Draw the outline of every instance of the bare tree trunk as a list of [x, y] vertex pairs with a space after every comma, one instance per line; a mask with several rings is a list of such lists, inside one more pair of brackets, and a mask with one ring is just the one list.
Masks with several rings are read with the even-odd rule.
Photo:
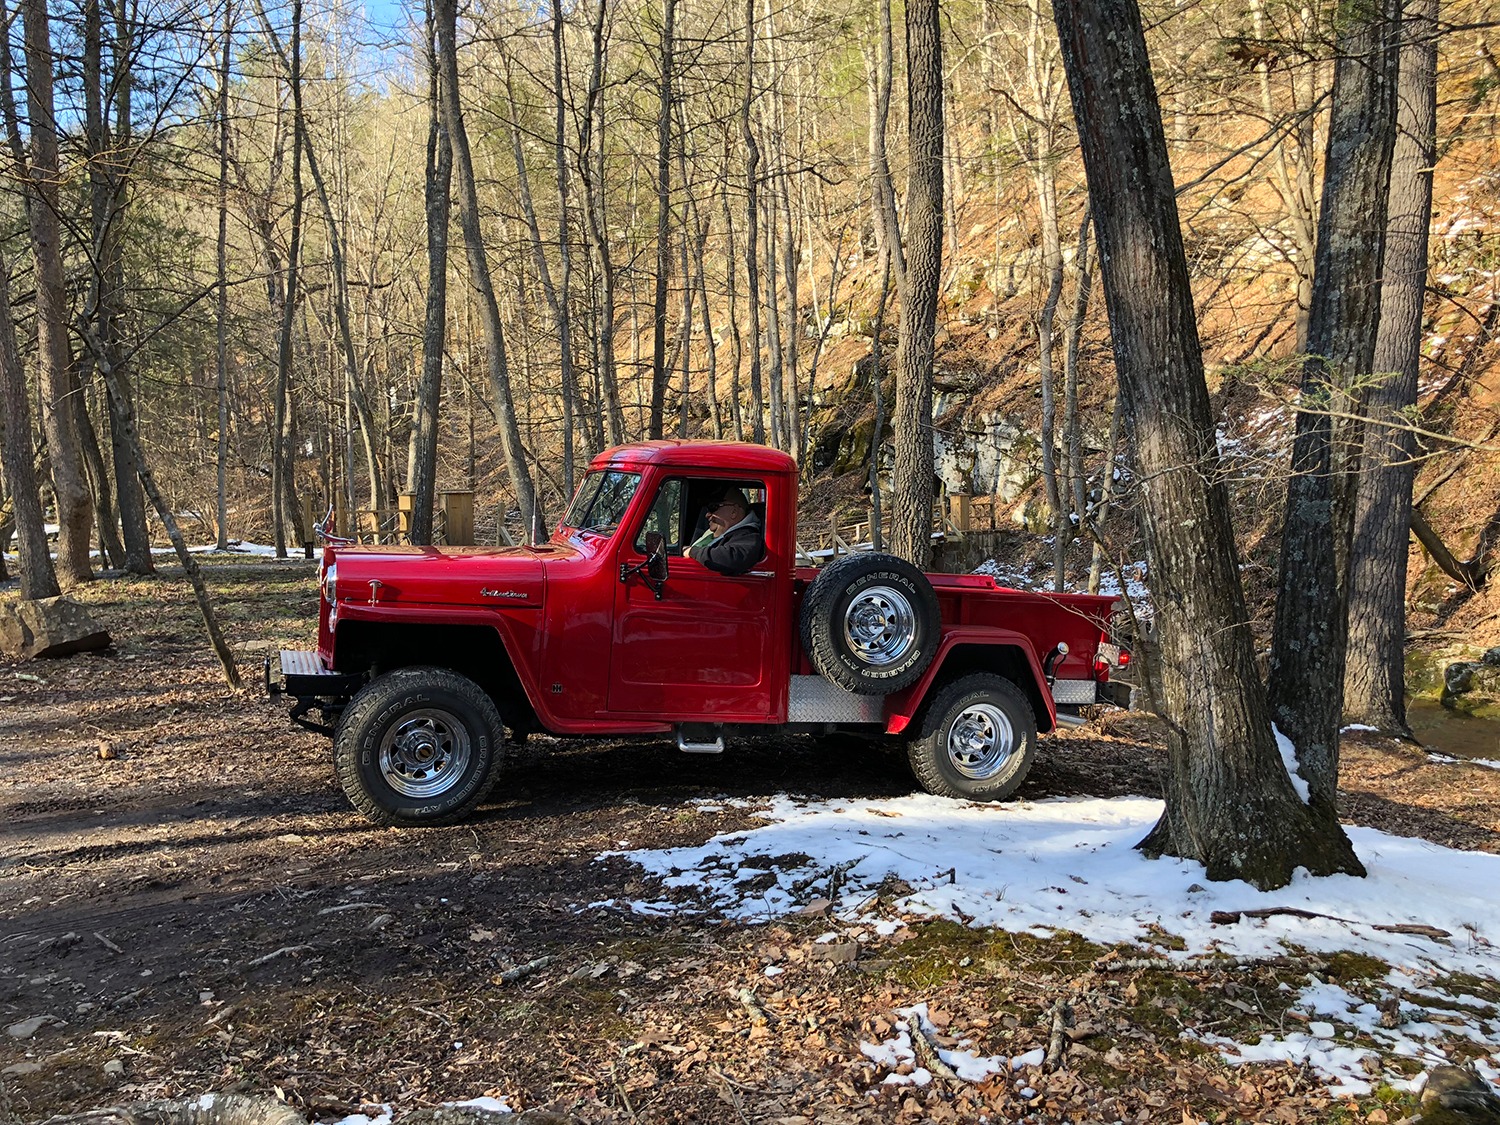
[[[574, 489], [574, 427], [581, 418], [582, 406], [573, 357], [570, 301], [572, 280], [569, 167], [567, 157], [565, 125], [564, 49], [564, 21], [562, 0], [553, 0], [552, 38], [555, 103], [554, 151], [556, 185], [559, 209], [558, 224], [558, 250], [559, 256], [558, 303], [554, 313], [559, 339], [559, 377], [563, 386], [564, 409], [564, 427], [563, 495], [570, 499]], [[588, 426], [583, 426], [586, 462], [593, 451], [588, 448]]]
[[1333, 810], [1301, 802], [1275, 747], [1266, 701], [1256, 671], [1225, 487], [1219, 474], [1216, 441], [1164, 133], [1136, 0], [1076, 0], [1053, 7], [1087, 174], [1125, 418], [1141, 477], [1152, 485], [1142, 491], [1142, 515], [1159, 624], [1161, 676], [1158, 709], [1166, 720], [1170, 767], [1164, 816], [1140, 846], [1150, 855], [1174, 855], [1202, 862], [1210, 880], [1241, 878], [1263, 889], [1285, 885], [1300, 865], [1314, 873], [1363, 872]]
[[528, 538], [535, 538], [546, 523], [526, 460], [511, 390], [505, 337], [484, 244], [475, 174], [461, 108], [457, 61], [456, 0], [435, 0], [441, 94], [447, 131], [454, 154], [460, 202], [460, 220], [471, 270], [471, 282], [481, 303], [479, 309], [485, 336], [490, 378], [495, 395], [503, 455], [519, 508], [528, 526]]
[[433, 511], [436, 482], [437, 442], [447, 318], [447, 269], [453, 151], [441, 118], [440, 80], [431, 0], [425, 6], [426, 16], [425, 44], [429, 66], [429, 119], [425, 187], [425, 203], [428, 261], [428, 278], [422, 344], [423, 354], [422, 369], [416, 399], [412, 485], [413, 498], [411, 541], [416, 544], [431, 544], [433, 536]]
[[754, 442], [763, 445], [766, 439], [761, 357], [760, 285], [758, 257], [760, 251], [758, 222], [760, 149], [754, 133], [752, 111], [756, 94], [754, 86], [756, 34], [755, 0], [745, 0], [744, 10], [746, 47], [745, 66], [746, 77], [739, 117], [741, 136], [746, 152], [745, 184], [746, 240], [745, 254], [747, 299], [749, 327], [751, 435]]
[[228, 454], [229, 400], [227, 381], [228, 359], [228, 280], [227, 276], [228, 216], [229, 77], [234, 23], [234, 3], [225, 1], [218, 75], [218, 146], [219, 150], [218, 217], [216, 248], [216, 386], [218, 405], [218, 429], [216, 486], [217, 548], [222, 551], [228, 548], [227, 466]]
[[742, 393], [743, 344], [739, 325], [736, 262], [738, 257], [732, 211], [729, 204], [730, 145], [726, 135], [724, 174], [720, 180], [720, 199], [725, 230], [724, 240], [725, 286], [732, 363], [731, 370], [730, 407], [732, 428], [736, 441], [745, 441], [745, 429], [741, 403]]
[[[272, 442], [272, 511], [275, 551], [278, 558], [287, 558], [286, 524], [296, 506], [289, 501], [293, 454], [287, 436], [293, 355], [293, 332], [298, 296], [298, 280], [301, 252], [304, 194], [302, 176], [302, 135], [304, 127], [301, 98], [301, 27], [302, 0], [293, 0], [288, 81], [293, 101], [292, 186], [291, 229], [279, 335]], [[270, 24], [261, 10], [261, 22], [269, 29]]]
[[1286, 505], [1269, 685], [1273, 719], [1294, 747], [1315, 805], [1334, 815], [1347, 634], [1347, 556], [1352, 534], [1361, 433], [1331, 418], [1329, 409], [1354, 414], [1362, 395], [1360, 383], [1370, 373], [1380, 314], [1380, 282], [1385, 240], [1388, 188], [1394, 139], [1399, 48], [1399, 0], [1343, 0], [1337, 17], [1338, 45], [1309, 334]]
[[893, 490], [892, 552], [923, 568], [931, 558], [931, 516], [934, 493], [934, 452], [932, 428], [932, 377], [937, 300], [941, 276], [943, 225], [943, 106], [944, 100], [939, 0], [909, 0], [906, 9], [909, 141], [911, 150], [907, 193], [906, 284], [900, 295], [895, 412], [893, 422], [896, 442]]
[[0, 456], [10, 491], [19, 558], [20, 591], [22, 599], [33, 600], [57, 596], [60, 592], [49, 549], [32, 450], [32, 431], [26, 376], [19, 355], [11, 311], [9, 265], [0, 249], [0, 408], [3, 412], [4, 442], [0, 442]]
[[226, 681], [231, 688], [238, 689], [242, 686], [234, 658], [222, 634], [202, 574], [195, 557], [190, 553], [171, 509], [156, 486], [152, 472], [145, 458], [134, 413], [126, 399], [120, 395], [121, 382], [116, 373], [106, 367], [103, 371], [107, 389], [117, 400], [116, 409], [125, 421], [121, 433], [126, 448], [134, 454], [137, 475], [166, 530], [190, 583], [212, 648], [220, 661]]
[[615, 342], [615, 269], [609, 247], [604, 184], [606, 169], [605, 161], [603, 88], [606, 68], [605, 31], [608, 0], [598, 0], [592, 36], [592, 57], [586, 111], [583, 117], [580, 150], [580, 176], [584, 183], [586, 229], [596, 274], [595, 345], [601, 399], [602, 427], [599, 440], [613, 447], [625, 441], [625, 422], [620, 400], [614, 352]]
[[1073, 509], [1080, 531], [1087, 514], [1087, 491], [1084, 467], [1084, 455], [1078, 394], [1080, 370], [1080, 347], [1092, 289], [1090, 232], [1092, 224], [1091, 214], [1087, 208], [1079, 230], [1075, 264], [1077, 273], [1073, 308], [1065, 328], [1065, 433], [1067, 476], [1071, 488]]
[[1397, 101], [1397, 131], [1393, 149], [1379, 325], [1372, 365], [1378, 381], [1371, 387], [1367, 406], [1370, 423], [1362, 460], [1349, 573], [1348, 648], [1343, 707], [1343, 721], [1365, 724], [1394, 735], [1411, 737], [1406, 719], [1404, 663], [1406, 578], [1416, 449], [1414, 435], [1404, 427], [1385, 428], [1382, 422], [1398, 422], [1416, 402], [1436, 146], [1436, 0], [1408, 0], [1404, 8]]
[[[128, 407], [132, 396], [121, 324], [125, 290], [124, 258], [121, 242], [121, 224], [128, 200], [129, 161], [118, 154], [108, 161], [110, 194], [96, 234], [97, 267], [103, 282], [99, 305], [99, 323], [104, 330], [98, 360], [119, 375], [118, 382]], [[125, 569], [132, 574], [147, 575], [155, 572], [146, 514], [146, 503], [130, 452], [118, 435], [124, 420], [115, 406], [115, 396], [105, 395], [111, 438], [111, 455], [125, 555]], [[113, 138], [103, 137], [114, 153], [123, 154], [133, 131], [131, 61], [135, 52], [132, 10], [127, 0], [115, 0], [114, 72], [115, 125]]]
[[871, 111], [869, 135], [872, 187], [876, 216], [877, 246], [882, 254], [890, 253], [898, 294], [905, 289], [905, 258], [887, 149], [887, 127], [891, 99], [893, 60], [892, 14], [890, 0], [880, 0], [878, 7], [879, 26], [878, 47], [870, 79], [871, 93]]
[[671, 150], [673, 111], [673, 77], [676, 0], [664, 0], [659, 70], [659, 108], [657, 124], [656, 196], [657, 200], [656, 233], [656, 271], [654, 280], [652, 385], [649, 425], [649, 436], [653, 439], [662, 439], [665, 392], [670, 375], [670, 365], [666, 352], [667, 291], [671, 268], [670, 226], [671, 222]]
[[21, 8], [24, 24], [27, 93], [31, 136], [30, 168], [26, 184], [31, 197], [28, 209], [36, 278], [36, 312], [39, 360], [43, 387], [42, 416], [47, 439], [60, 527], [57, 556], [58, 577], [65, 587], [93, 579], [90, 556], [93, 509], [82, 457], [73, 398], [77, 393], [68, 338], [69, 309], [61, 253], [59, 185], [62, 181], [53, 93], [53, 57], [46, 0], [23, 0]]

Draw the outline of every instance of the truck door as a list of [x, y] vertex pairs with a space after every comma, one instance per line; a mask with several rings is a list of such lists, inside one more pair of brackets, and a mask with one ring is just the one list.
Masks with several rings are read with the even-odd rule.
[[747, 493], [759, 519], [765, 521], [763, 482], [739, 479], [675, 477], [665, 479], [640, 524], [620, 538], [619, 562], [629, 568], [645, 561], [645, 533], [655, 530], [663, 534], [669, 548], [669, 575], [658, 598], [644, 576], [636, 575], [617, 585], [608, 703], [609, 711], [628, 713], [649, 713], [674, 720], [717, 722], [765, 722], [771, 717], [773, 644], [778, 631], [775, 572], [768, 557], [746, 574], [719, 574], [682, 553], [698, 536], [706, 499], [732, 485]]

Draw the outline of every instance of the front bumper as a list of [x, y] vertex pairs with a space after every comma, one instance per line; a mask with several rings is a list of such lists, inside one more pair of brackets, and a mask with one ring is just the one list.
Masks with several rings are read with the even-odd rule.
[[[332, 736], [338, 718], [347, 703], [365, 682], [362, 675], [335, 672], [324, 667], [316, 652], [305, 650], [281, 650], [274, 665], [271, 656], [266, 656], [263, 665], [263, 678], [268, 697], [275, 699], [284, 695], [294, 700], [290, 715], [291, 721], [314, 732]], [[318, 712], [318, 719], [310, 717], [313, 712]]]

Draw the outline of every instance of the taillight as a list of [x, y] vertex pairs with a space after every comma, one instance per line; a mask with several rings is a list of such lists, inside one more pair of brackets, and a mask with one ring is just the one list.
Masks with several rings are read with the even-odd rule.
[[1108, 642], [1101, 642], [1096, 653], [1094, 664], [1095, 675], [1107, 675], [1110, 669], [1124, 668], [1129, 665], [1131, 656], [1130, 651], [1118, 645]]

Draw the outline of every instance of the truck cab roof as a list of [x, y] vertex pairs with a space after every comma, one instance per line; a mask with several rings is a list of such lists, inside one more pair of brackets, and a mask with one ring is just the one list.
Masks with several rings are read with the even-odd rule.
[[592, 459], [591, 469], [617, 468], [648, 465], [688, 467], [753, 472], [796, 472], [795, 459], [784, 452], [752, 444], [728, 441], [694, 441], [670, 439], [628, 444], [605, 450]]

